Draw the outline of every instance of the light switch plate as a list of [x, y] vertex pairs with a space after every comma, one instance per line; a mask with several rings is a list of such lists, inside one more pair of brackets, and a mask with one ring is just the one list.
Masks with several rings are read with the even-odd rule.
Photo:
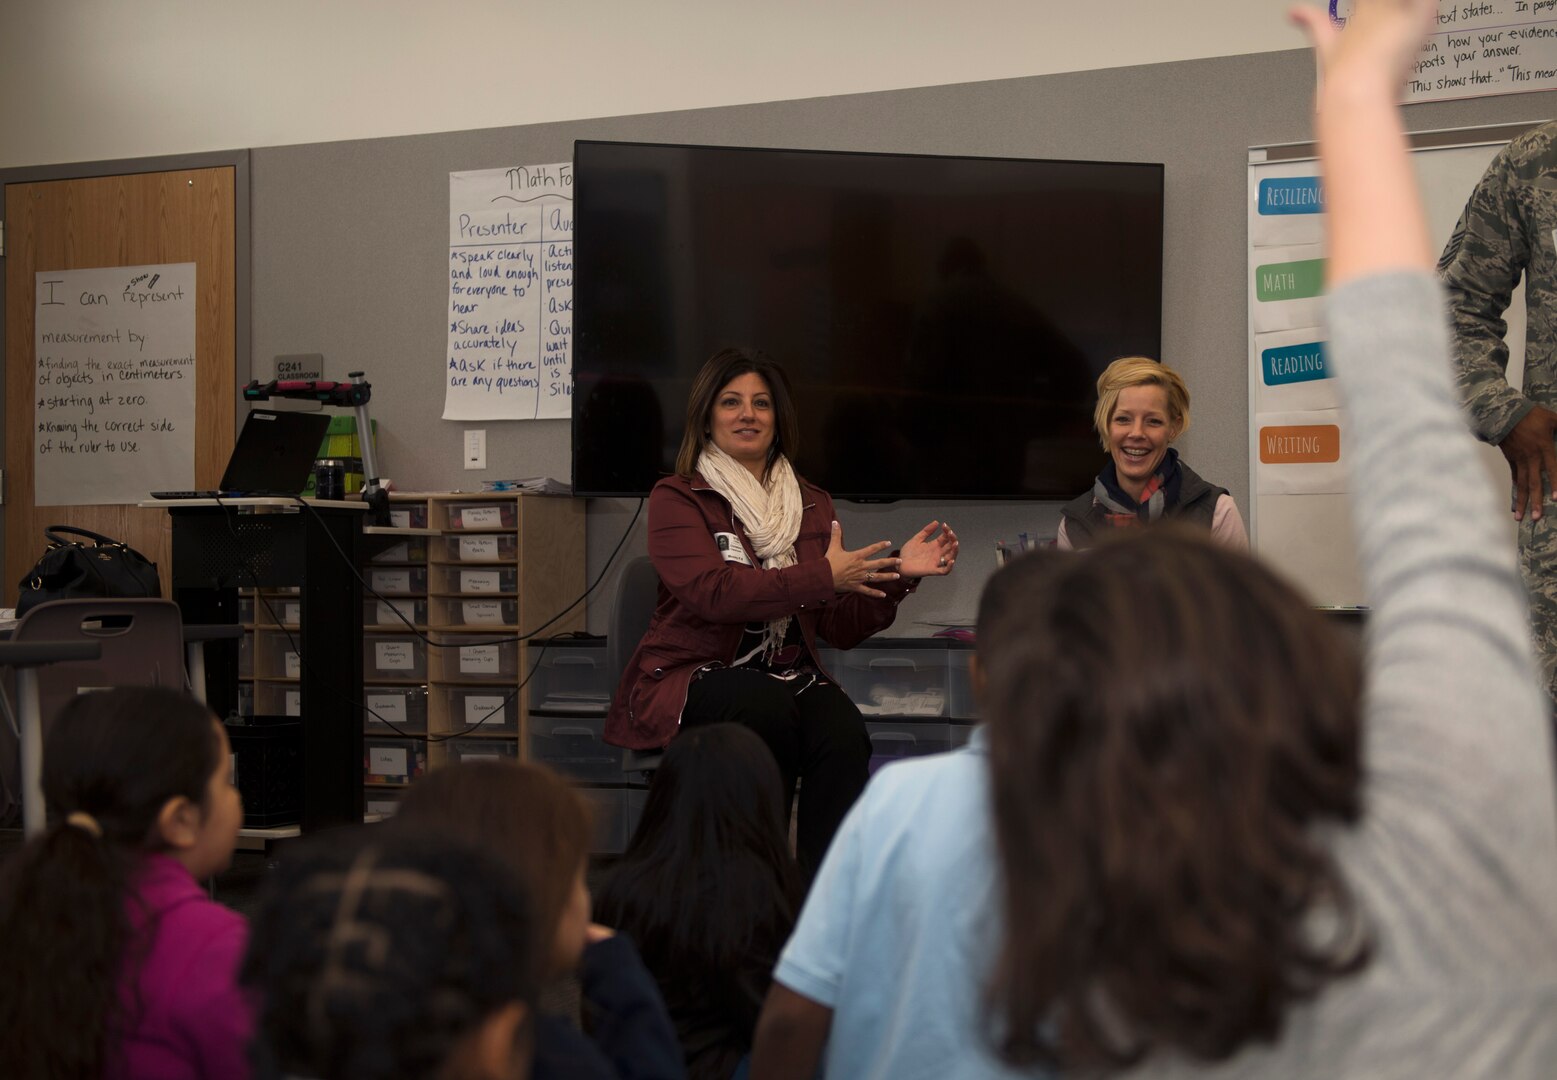
[[464, 433], [464, 445], [463, 462], [465, 470], [483, 470], [487, 468], [486, 442], [486, 433], [484, 429], [467, 429]]

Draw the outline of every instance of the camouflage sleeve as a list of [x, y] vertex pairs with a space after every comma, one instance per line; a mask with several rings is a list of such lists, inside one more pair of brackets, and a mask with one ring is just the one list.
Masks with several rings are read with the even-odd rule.
[[1478, 438], [1499, 444], [1535, 404], [1510, 386], [1505, 375], [1510, 352], [1504, 340], [1507, 326], [1503, 316], [1530, 256], [1524, 220], [1512, 192], [1510, 157], [1505, 150], [1493, 161], [1471, 196], [1439, 261], [1438, 271], [1449, 295], [1456, 385]]

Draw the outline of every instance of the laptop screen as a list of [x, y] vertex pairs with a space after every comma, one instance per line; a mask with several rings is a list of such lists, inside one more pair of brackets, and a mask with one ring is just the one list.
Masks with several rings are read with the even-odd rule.
[[328, 429], [330, 417], [324, 413], [252, 409], [246, 418], [220, 484], [223, 494], [265, 495], [297, 495], [306, 487], [312, 468]]

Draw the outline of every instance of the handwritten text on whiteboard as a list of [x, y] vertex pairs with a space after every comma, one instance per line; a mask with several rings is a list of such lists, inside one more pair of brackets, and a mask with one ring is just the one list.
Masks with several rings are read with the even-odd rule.
[[571, 415], [572, 374], [573, 174], [569, 163], [450, 173], [449, 289], [445, 419], [513, 419], [566, 418]]

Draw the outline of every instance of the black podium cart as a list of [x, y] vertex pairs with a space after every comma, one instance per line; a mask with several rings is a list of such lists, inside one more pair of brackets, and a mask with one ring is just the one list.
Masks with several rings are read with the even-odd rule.
[[[365, 561], [363, 526], [367, 508], [363, 502], [280, 498], [150, 500], [139, 505], [168, 511], [172, 528], [172, 591], [187, 623], [238, 623], [237, 589], [300, 587], [299, 680], [303, 762], [301, 828], [305, 831], [363, 821], [363, 604], [358, 569]], [[237, 677], [235, 648], [227, 662], [211, 663], [208, 700], [219, 716], [235, 711]]]

